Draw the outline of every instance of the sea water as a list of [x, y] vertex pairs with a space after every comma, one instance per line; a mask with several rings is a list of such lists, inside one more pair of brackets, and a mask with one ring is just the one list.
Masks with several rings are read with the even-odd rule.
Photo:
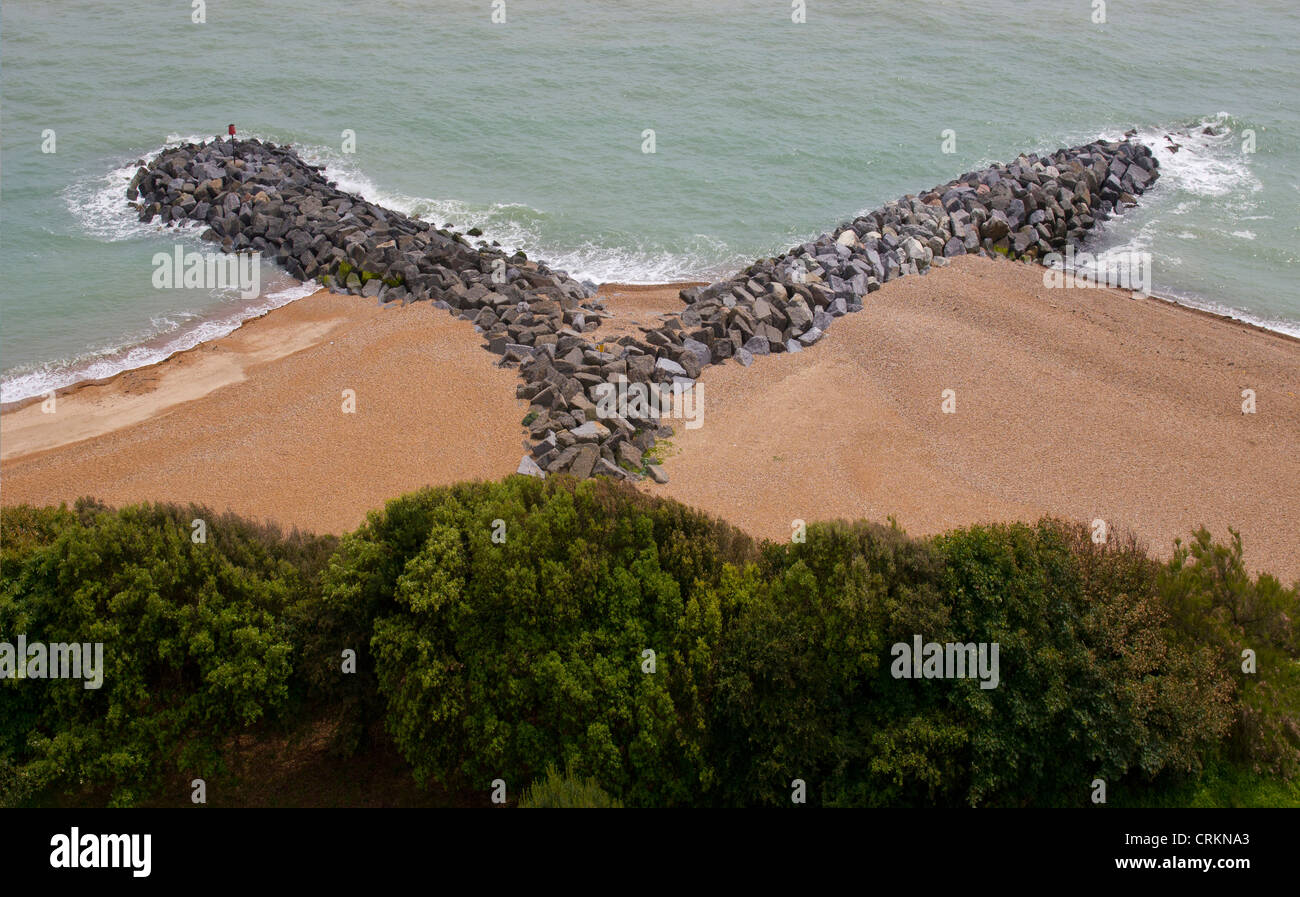
[[196, 228], [177, 232], [139, 223], [125, 201], [135, 162], [176, 141], [212, 137], [234, 122], [240, 135], [293, 144], [346, 189], [440, 225], [470, 229], [591, 281], [655, 282], [716, 277], [817, 235], [858, 213], [996, 161], [1137, 130], [1162, 163], [1162, 178], [1136, 209], [1105, 224], [1094, 246], [1149, 253], [1155, 292], [1300, 335], [1300, 297], [1295, 288], [1300, 212], [1300, 125], [1295, 49], [1300, 43], [1300, 5], [1288, 0], [1210, 3], [976, 0], [623, 2], [539, 0], [284, 0], [175, 3], [7, 0], [0, 9], [0, 277], [0, 400], [11, 401], [150, 362], [234, 330], [241, 321], [311, 292], [266, 264], [252, 301], [233, 290], [154, 289], [155, 254], [202, 248]]

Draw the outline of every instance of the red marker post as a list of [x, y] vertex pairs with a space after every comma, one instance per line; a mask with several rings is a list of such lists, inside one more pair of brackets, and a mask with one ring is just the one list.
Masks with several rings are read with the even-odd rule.
[[236, 136], [236, 130], [235, 125], [232, 123], [228, 125], [228, 133], [232, 138]]

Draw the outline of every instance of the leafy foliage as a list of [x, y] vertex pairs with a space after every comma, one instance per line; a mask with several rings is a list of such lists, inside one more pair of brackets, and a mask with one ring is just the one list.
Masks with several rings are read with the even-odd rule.
[[[790, 805], [793, 780], [805, 781], [808, 803], [832, 806], [1080, 805], [1099, 776], [1119, 804], [1293, 802], [1300, 755], [1300, 596], [1268, 576], [1247, 574], [1238, 535], [1221, 545], [1202, 530], [1161, 564], [1129, 540], [1096, 546], [1083, 526], [1060, 521], [973, 527], [922, 540], [867, 522], [811, 524], [804, 543], [755, 545], [743, 532], [695, 511], [603, 480], [512, 478], [422, 491], [394, 500], [341, 540], [290, 533], [196, 507], [158, 506], [0, 509], [0, 641], [104, 642], [104, 687], [88, 691], [79, 680], [0, 679], [0, 804], [32, 802], [51, 792], [107, 789], [112, 804], [145, 800], [168, 775], [216, 776], [235, 738], [329, 723], [340, 750], [354, 753], [382, 728], [420, 781], [456, 794], [482, 793], [494, 779], [531, 784], [520, 805]], [[919, 636], [926, 642], [999, 645], [999, 685], [981, 689], [979, 678], [895, 679], [890, 648]], [[193, 518], [207, 521], [207, 543], [191, 540]], [[1256, 672], [1242, 671], [1245, 650], [1254, 651]], [[355, 674], [341, 666], [348, 649], [356, 654]]]
[[[1230, 747], [1232, 759], [1246, 764], [1257, 773], [1294, 777], [1300, 769], [1300, 599], [1297, 587], [1286, 589], [1268, 573], [1252, 579], [1244, 567], [1240, 534], [1232, 530], [1229, 544], [1215, 543], [1203, 527], [1195, 532], [1190, 543], [1178, 542], [1172, 560], [1160, 571], [1159, 590], [1181, 632], [1192, 642], [1208, 646], [1225, 669], [1231, 670], [1239, 695], [1235, 705]], [[1244, 672], [1246, 650], [1254, 653], [1255, 673]]]
[[[324, 602], [329, 609], [361, 604], [374, 622], [370, 646], [389, 731], [421, 780], [431, 779], [447, 787], [484, 788], [494, 778], [527, 783], [554, 761], [598, 779], [633, 802], [673, 804], [693, 801], [712, 787], [714, 778], [706, 747], [705, 705], [722, 618], [711, 583], [720, 576], [725, 553], [745, 551], [745, 537], [698, 514], [604, 483], [520, 479], [425, 491], [394, 501], [345, 541], [326, 578]], [[643, 672], [647, 652], [654, 651], [654, 672]]]
[[[1228, 726], [1230, 685], [1211, 655], [1169, 641], [1164, 630], [1168, 620], [1153, 590], [1157, 565], [1132, 546], [1094, 547], [1081, 527], [1045, 520], [1038, 525], [973, 527], [925, 542], [910, 540], [895, 530], [859, 523], [809, 526], [806, 544], [769, 547], [761, 598], [749, 602], [728, 645], [714, 738], [735, 764], [724, 778], [738, 787], [731, 802], [789, 804], [789, 783], [798, 777], [810, 783], [809, 802], [833, 805], [1004, 805], [1081, 803], [1093, 778], [1148, 780], [1163, 771], [1195, 771]], [[888, 662], [892, 643], [911, 644], [917, 634], [926, 642], [999, 644], [1000, 683], [983, 689], [978, 679], [894, 679]]]
[[[91, 690], [79, 679], [0, 679], [0, 800], [19, 802], [42, 787], [110, 786], [114, 803], [127, 804], [156, 789], [163, 775], [173, 771], [205, 776], [219, 771], [221, 747], [228, 738], [282, 712], [289, 702], [294, 638], [279, 611], [304, 588], [304, 571], [331, 546], [314, 537], [290, 536], [197, 506], [143, 505], [114, 511], [84, 500], [72, 511], [4, 510], [6, 543], [0, 588], [0, 638], [12, 642], [18, 634], [46, 643], [103, 643], [103, 684]], [[207, 542], [193, 542], [191, 521], [205, 520]]]
[[622, 808], [622, 803], [608, 795], [595, 779], [576, 776], [570, 769], [563, 776], [550, 764], [544, 776], [527, 787], [517, 803], [519, 808]]

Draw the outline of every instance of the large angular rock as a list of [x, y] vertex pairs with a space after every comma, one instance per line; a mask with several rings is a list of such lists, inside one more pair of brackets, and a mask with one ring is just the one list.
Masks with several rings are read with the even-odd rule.
[[569, 430], [575, 438], [580, 441], [597, 441], [601, 440], [610, 434], [609, 428], [599, 421], [589, 421], [579, 426]]
[[585, 479], [590, 476], [596, 461], [600, 456], [598, 447], [590, 443], [584, 443], [578, 450], [569, 469], [570, 473], [578, 479]]
[[546, 474], [534, 459], [528, 455], [524, 455], [521, 460], [517, 469], [516, 473], [519, 474], [541, 478], [545, 478]]
[[796, 330], [801, 331], [812, 324], [812, 313], [802, 299], [791, 302], [786, 308], [785, 312], [792, 328]]
[[805, 346], [809, 346], [821, 339], [824, 334], [824, 332], [815, 326], [810, 328], [798, 337], [799, 342]]
[[625, 441], [619, 443], [616, 453], [619, 463], [624, 466], [636, 470], [642, 467], [643, 452], [631, 443]]
[[660, 357], [655, 362], [655, 369], [670, 375], [687, 376], [687, 371], [682, 365], [668, 358]]
[[981, 234], [984, 238], [996, 241], [1006, 236], [1010, 231], [1010, 224], [1005, 214], [996, 209], [981, 229]]
[[700, 368], [703, 368], [711, 363], [711, 349], [707, 344], [691, 338], [688, 338], [683, 341], [683, 348], [694, 356]]
[[631, 473], [623, 469], [614, 463], [603, 457], [598, 457], [594, 465], [591, 476], [602, 476], [620, 480], [629, 478]]

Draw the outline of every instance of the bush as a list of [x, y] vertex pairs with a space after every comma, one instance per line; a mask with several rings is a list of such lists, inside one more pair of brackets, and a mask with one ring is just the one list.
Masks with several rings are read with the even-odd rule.
[[[1092, 546], [1084, 528], [1046, 520], [1036, 526], [971, 527], [929, 541], [909, 540], [899, 532], [861, 523], [809, 526], [806, 543], [767, 548], [763, 583], [724, 644], [723, 676], [714, 710], [716, 745], [725, 762], [728, 803], [790, 805], [792, 780], [805, 780], [809, 804], [865, 806], [1083, 804], [1092, 779], [1148, 781], [1162, 771], [1195, 771], [1227, 727], [1230, 685], [1208, 650], [1188, 648], [1165, 637], [1166, 617], [1154, 591], [1156, 566], [1133, 546]], [[926, 642], [999, 643], [1000, 684], [984, 690], [977, 679], [894, 679], [889, 647], [899, 641], [910, 645], [915, 634]]]
[[957, 629], [1002, 643], [1003, 679], [1010, 687], [995, 689], [972, 754], [969, 802], [1083, 804], [1094, 778], [1141, 788], [1159, 775], [1198, 774], [1230, 725], [1231, 682], [1211, 651], [1173, 638], [1170, 618], [1155, 589], [1158, 566], [1131, 540], [1095, 545], [1084, 525], [1045, 520], [1033, 528], [1023, 525], [974, 528], [934, 540], [946, 557], [946, 583], [955, 605], [965, 608]]
[[[1163, 565], [1128, 540], [1096, 546], [1083, 526], [1059, 521], [971, 527], [924, 540], [864, 522], [815, 524], [802, 544], [755, 544], [732, 526], [606, 480], [518, 478], [419, 491], [394, 501], [343, 540], [290, 533], [195, 507], [144, 504], [113, 511], [87, 500], [69, 508], [3, 508], [0, 517], [0, 641], [104, 642], [104, 687], [87, 691], [80, 680], [0, 679], [0, 804], [31, 803], [55, 787], [83, 800], [102, 787], [113, 804], [139, 803], [171, 776], [216, 776], [237, 737], [332, 728], [342, 750], [355, 752], [382, 724], [418, 780], [467, 797], [504, 778], [512, 790], [529, 781], [521, 806], [790, 805], [794, 780], [803, 779], [808, 804], [834, 806], [1082, 805], [1100, 777], [1117, 805], [1294, 803], [1300, 752], [1300, 598], [1271, 577], [1246, 574], [1239, 537], [1220, 545], [1201, 529]], [[918, 635], [926, 642], [999, 644], [998, 687], [983, 690], [978, 679], [895, 679], [890, 647]], [[191, 541], [192, 519], [207, 521], [207, 543]], [[356, 651], [356, 674], [340, 670], [345, 649]], [[1255, 652], [1256, 672], [1241, 671], [1245, 649]]]
[[[1178, 540], [1173, 558], [1159, 573], [1159, 591], [1180, 632], [1192, 643], [1205, 645], [1229, 673], [1238, 692], [1233, 711], [1233, 727], [1228, 747], [1231, 760], [1248, 765], [1254, 772], [1293, 778], [1300, 769], [1300, 627], [1300, 585], [1287, 589], [1267, 573], [1252, 579], [1244, 567], [1240, 534], [1232, 530], [1229, 544], [1215, 543], [1206, 529], [1200, 528], [1187, 545]], [[1254, 672], [1245, 672], [1247, 650], [1254, 652]]]
[[[233, 736], [279, 714], [289, 704], [294, 638], [279, 611], [303, 591], [308, 570], [332, 547], [330, 541], [295, 534], [287, 538], [277, 531], [196, 506], [142, 505], [115, 511], [81, 500], [72, 512], [5, 509], [2, 524], [7, 542], [0, 586], [0, 637], [9, 642], [24, 633], [28, 642], [103, 643], [103, 684], [91, 690], [79, 679], [2, 679], [0, 683], [0, 801], [16, 804], [47, 788], [110, 787], [112, 804], [129, 804], [157, 790], [164, 775], [178, 773], [208, 776], [219, 771], [222, 746]], [[192, 542], [191, 520], [204, 519], [207, 543]]]
[[[372, 667], [390, 733], [421, 781], [433, 780], [448, 788], [483, 789], [495, 778], [528, 783], [554, 762], [599, 779], [615, 794], [635, 803], [681, 804], [698, 800], [715, 786], [705, 713], [724, 613], [715, 590], [726, 556], [742, 557], [750, 542], [734, 530], [678, 505], [653, 500], [608, 482], [515, 477], [499, 484], [477, 484], [426, 490], [395, 501], [345, 540], [325, 580], [326, 613], [353, 613], [359, 635], [373, 619]], [[654, 652], [654, 673], [643, 672], [648, 650]]]
[[517, 803], [519, 808], [621, 808], [622, 804], [608, 795], [594, 779], [578, 777], [570, 770], [561, 776], [551, 764], [544, 777], [527, 787]]
[[[767, 545], [761, 568], [733, 586], [741, 612], [724, 643], [719, 687], [713, 705], [714, 740], [725, 785], [724, 803], [790, 806], [792, 782], [798, 778], [809, 784], [809, 803], [890, 803], [891, 797], [860, 794], [875, 753], [872, 742], [891, 710], [889, 694], [902, 689], [889, 676], [887, 667], [891, 617], [905, 621], [909, 631], [937, 632], [942, 613], [936, 586], [939, 570], [935, 552], [899, 533], [873, 524], [810, 524], [805, 544]], [[934, 731], [913, 730], [911, 737], [945, 739], [951, 732], [940, 719], [933, 719]]]

